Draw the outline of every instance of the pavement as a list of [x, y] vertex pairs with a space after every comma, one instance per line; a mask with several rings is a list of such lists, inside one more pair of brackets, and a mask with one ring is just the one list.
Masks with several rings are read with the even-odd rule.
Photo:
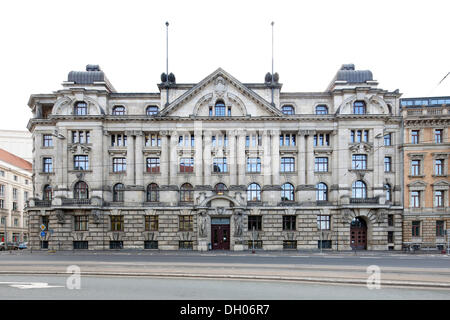
[[0, 275], [68, 275], [67, 267], [74, 264], [81, 268], [81, 275], [100, 276], [120, 276], [204, 279], [292, 281], [315, 283], [351, 284], [366, 285], [368, 280], [373, 275], [372, 270], [379, 268], [379, 281], [385, 286], [435, 288], [450, 290], [450, 256], [437, 253], [408, 253], [387, 251], [383, 252], [336, 252], [262, 251], [252, 252], [214, 251], [205, 252], [179, 251], [137, 251], [131, 250], [109, 251], [24, 251], [2, 252], [0, 256]]

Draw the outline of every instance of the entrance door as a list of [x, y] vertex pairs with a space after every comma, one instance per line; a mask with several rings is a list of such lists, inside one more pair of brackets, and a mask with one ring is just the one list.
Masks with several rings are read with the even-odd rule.
[[212, 249], [215, 250], [229, 250], [230, 248], [230, 225], [228, 224], [212, 224], [211, 227], [212, 245]]
[[364, 220], [365, 219], [359, 218], [361, 217], [357, 217], [352, 220], [350, 228], [350, 244], [353, 250], [354, 249], [366, 249], [367, 247], [367, 226]]

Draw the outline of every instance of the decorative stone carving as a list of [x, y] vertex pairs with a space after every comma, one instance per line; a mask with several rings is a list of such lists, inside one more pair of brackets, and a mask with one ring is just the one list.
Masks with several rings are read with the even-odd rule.
[[198, 223], [199, 227], [199, 237], [202, 238], [206, 238], [207, 236], [207, 222], [208, 216], [207, 218], [206, 212], [203, 211], [199, 213], [199, 219]]
[[97, 224], [101, 223], [102, 213], [100, 210], [92, 210], [92, 214], [94, 219], [94, 223]]
[[354, 153], [368, 153], [372, 151], [373, 147], [369, 144], [361, 142], [362, 143], [355, 144], [350, 146], [350, 150]]
[[238, 211], [234, 216], [234, 220], [235, 232], [234, 236], [237, 237], [242, 237], [243, 233], [243, 227], [244, 229], [243, 222], [243, 216], [241, 211]]
[[224, 78], [220, 76], [216, 78], [215, 83], [215, 87], [214, 89], [216, 97], [220, 98], [224, 98], [223, 97], [227, 89]]
[[55, 213], [56, 213], [57, 221], [58, 223], [63, 224], [65, 221], [65, 215], [63, 210], [58, 209]]
[[376, 222], [379, 223], [383, 223], [385, 220], [387, 215], [385, 211], [383, 210], [378, 210], [377, 214], [376, 215]]

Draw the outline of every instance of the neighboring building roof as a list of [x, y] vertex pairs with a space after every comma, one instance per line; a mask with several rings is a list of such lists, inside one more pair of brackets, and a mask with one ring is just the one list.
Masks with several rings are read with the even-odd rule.
[[445, 105], [450, 105], [450, 96], [443, 96], [439, 97], [424, 97], [404, 98], [400, 99], [400, 106], [403, 107], [411, 107], [415, 106], [417, 107], [428, 106], [433, 107]]
[[1, 160], [8, 163], [20, 168], [28, 171], [32, 171], [32, 164], [29, 162], [5, 150], [0, 148], [0, 160]]

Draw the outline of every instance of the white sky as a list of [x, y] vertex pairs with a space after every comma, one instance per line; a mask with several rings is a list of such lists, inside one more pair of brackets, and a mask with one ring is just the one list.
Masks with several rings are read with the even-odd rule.
[[392, 91], [398, 88], [404, 97], [450, 95], [450, 76], [436, 89], [437, 84], [450, 70], [449, 12], [450, 4], [449, 0], [405, 1], [380, 0], [374, 1], [351, 0], [329, 1], [246, 1], [242, 0], [206, 1], [147, 1], [45, 0], [33, 1], [3, 1], [0, 5], [0, 75], [1, 105], [0, 129], [24, 130], [31, 114], [27, 105], [30, 93], [50, 93], [60, 89], [70, 71], [84, 71], [87, 64], [99, 64], [118, 92], [157, 92], [161, 73], [165, 72], [166, 36], [164, 23], [169, 20], [169, 71], [174, 73], [178, 83], [196, 83], [220, 66], [244, 83], [263, 82], [265, 74], [271, 70], [271, 21], [275, 21], [275, 72], [279, 73], [283, 92], [300, 92], [323, 91], [343, 63], [354, 63], [357, 69], [372, 71], [381, 88]]

